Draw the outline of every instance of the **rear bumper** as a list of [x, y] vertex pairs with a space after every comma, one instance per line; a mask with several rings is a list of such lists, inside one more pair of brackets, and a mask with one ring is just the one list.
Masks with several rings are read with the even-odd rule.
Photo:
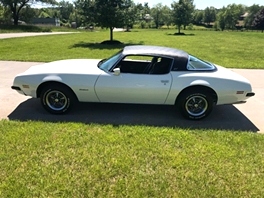
[[246, 97], [251, 97], [255, 95], [255, 93], [253, 92], [249, 92], [251, 93], [248, 93], [247, 92]]
[[[251, 92], [250, 92], [246, 94], [246, 97], [251, 97], [255, 95], [255, 93]], [[238, 101], [234, 103], [231, 104], [242, 104], [247, 102], [243, 100], [244, 101]]]
[[240, 101], [236, 102], [231, 104], [243, 104], [247, 102], [248, 101]]

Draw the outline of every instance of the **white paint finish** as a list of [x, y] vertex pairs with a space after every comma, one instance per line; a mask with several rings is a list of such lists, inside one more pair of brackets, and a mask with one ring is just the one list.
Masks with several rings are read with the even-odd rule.
[[[200, 85], [210, 87], [217, 93], [218, 99], [217, 104], [230, 104], [248, 99], [245, 94], [252, 91], [248, 80], [234, 72], [219, 66], [217, 71], [213, 72], [205, 72], [185, 71], [179, 72], [175, 71], [170, 74], [161, 75], [145, 74], [138, 74], [122, 73], [117, 76], [112, 73], [107, 73], [98, 68], [97, 65], [100, 60], [96, 59], [74, 59], [70, 60], [62, 60], [35, 66], [32, 67], [16, 77], [14, 83], [15, 86], [27, 85], [31, 88], [23, 88], [23, 92], [28, 96], [36, 97], [36, 90], [41, 83], [49, 81], [54, 81], [63, 83], [70, 87], [75, 93], [80, 102], [99, 102], [131, 103], [152, 104], [166, 104], [173, 105], [178, 95], [182, 90], [191, 86]], [[237, 91], [244, 91], [244, 94], [236, 94]]]
[[99, 77], [97, 82], [95, 86], [96, 92], [101, 102], [129, 103], [152, 104], [164, 104], [171, 86], [172, 80], [171, 74], [159, 75], [143, 74], [139, 74], [121, 73], [118, 77], [112, 73], [104, 73]]
[[[223, 104], [230, 104], [234, 103], [248, 99], [246, 96], [247, 93], [252, 92], [251, 86], [248, 80], [242, 76], [234, 72], [219, 66], [218, 65], [218, 70], [213, 72], [194, 72], [196, 71], [188, 72], [184, 71], [180, 72], [171, 72], [173, 79], [172, 90], [171, 90], [166, 104], [174, 104], [176, 99], [178, 95], [182, 90], [191, 86], [200, 85], [212, 88], [216, 92], [218, 96], [218, 105]], [[244, 91], [244, 94], [236, 94], [237, 91]]]
[[45, 74], [46, 75], [70, 74], [72, 75], [74, 74], [87, 75], [98, 75], [102, 72], [101, 71], [97, 66], [97, 65], [100, 60], [98, 59], [70, 59], [68, 60], [63, 60], [47, 63], [40, 65], [34, 66], [25, 71], [22, 75]]
[[[36, 91], [40, 84], [51, 81], [60, 82], [70, 87], [75, 93], [80, 102], [98, 102], [98, 99], [94, 91], [94, 85], [98, 77], [102, 72], [97, 66], [97, 65], [100, 60], [93, 59], [89, 60], [85, 59], [72, 60], [65, 60], [52, 62], [30, 67], [29, 69], [22, 73], [17, 75], [13, 83], [14, 86], [18, 86], [23, 89], [23, 92], [18, 92], [29, 96], [36, 97]], [[29, 89], [22, 88], [21, 85], [29, 85]]]

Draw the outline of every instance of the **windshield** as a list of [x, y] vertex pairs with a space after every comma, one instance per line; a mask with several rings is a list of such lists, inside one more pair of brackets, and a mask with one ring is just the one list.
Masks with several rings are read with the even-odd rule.
[[188, 70], [213, 70], [215, 69], [214, 65], [208, 62], [202, 60], [198, 58], [191, 55], [189, 55], [189, 59], [187, 67]]
[[99, 66], [99, 68], [105, 71], [109, 71], [113, 66], [119, 59], [121, 55], [121, 52], [118, 52], [118, 53], [107, 59], [102, 62]]

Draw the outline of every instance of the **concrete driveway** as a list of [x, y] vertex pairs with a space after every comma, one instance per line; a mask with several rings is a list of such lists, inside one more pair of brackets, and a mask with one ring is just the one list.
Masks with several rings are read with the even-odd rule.
[[258, 132], [264, 133], [264, 82], [262, 79], [264, 75], [264, 70], [254, 70], [232, 69], [236, 72], [244, 76], [250, 80], [253, 87], [253, 91], [257, 94], [249, 99], [247, 103], [238, 105], [229, 105], [217, 106], [209, 117], [201, 121], [191, 121], [183, 119], [178, 112], [175, 111], [173, 107], [169, 106], [149, 105], [136, 105], [114, 104], [101, 104], [87, 103], [78, 105], [73, 111], [65, 115], [51, 115], [44, 110], [40, 104], [39, 99], [35, 99], [21, 95], [10, 88], [15, 75], [23, 71], [31, 66], [41, 63], [23, 62], [0, 61], [0, 119], [21, 120], [19, 121], [32, 120], [37, 120], [55, 122], [72, 122], [93, 123], [119, 125], [142, 125], [162, 127], [177, 127], [199, 129], [217, 129], [236, 130]]
[[27, 32], [25, 33], [1, 33], [0, 35], [0, 39], [5, 39], [18, 37], [22, 37], [37, 36], [43, 36], [52, 35], [61, 34], [65, 34], [78, 33], [76, 32], [35, 32], [29, 33], [31, 32]]

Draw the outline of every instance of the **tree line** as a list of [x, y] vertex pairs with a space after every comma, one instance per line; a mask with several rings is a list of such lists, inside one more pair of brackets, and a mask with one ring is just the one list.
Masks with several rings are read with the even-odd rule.
[[[21, 20], [29, 24], [32, 18], [59, 18], [62, 26], [69, 26], [73, 22], [82, 27], [91, 26], [105, 27], [110, 29], [110, 37], [112, 40], [112, 31], [114, 27], [125, 27], [128, 29], [137, 26], [140, 28], [159, 28], [163, 26], [169, 27], [174, 24], [180, 34], [181, 28], [185, 29], [188, 26], [197, 25], [201, 25], [219, 30], [243, 28], [250, 29], [257, 29], [264, 30], [264, 6], [254, 4], [248, 7], [241, 4], [231, 4], [220, 9], [212, 7], [208, 7], [203, 10], [195, 9], [194, 0], [186, 0], [172, 1], [171, 6], [163, 5], [160, 3], [151, 7], [146, 3], [136, 3], [132, 0], [76, 0], [72, 3], [64, 0], [60, 2], [56, 0], [0, 0], [0, 23], [11, 22], [17, 26]], [[35, 1], [52, 5], [44, 8], [36, 8], [32, 7]], [[239, 21], [243, 21], [243, 24], [239, 24]]]

